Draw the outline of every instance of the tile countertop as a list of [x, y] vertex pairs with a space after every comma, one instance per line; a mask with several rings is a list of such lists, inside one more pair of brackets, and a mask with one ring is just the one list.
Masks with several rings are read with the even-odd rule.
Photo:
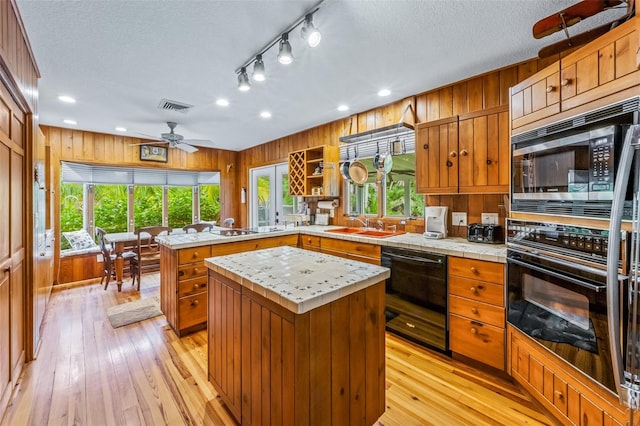
[[275, 302], [296, 314], [301, 314], [383, 281], [390, 276], [390, 270], [384, 267], [287, 246], [251, 251], [205, 259], [205, 265], [212, 270], [224, 275], [243, 286]]
[[222, 236], [205, 232], [200, 233], [180, 234], [158, 237], [157, 241], [172, 249], [178, 249], [248, 240], [282, 235], [303, 234], [327, 237], [351, 241], [357, 241], [384, 246], [399, 247], [461, 257], [502, 263], [506, 263], [506, 246], [502, 244], [493, 244], [471, 243], [464, 238], [428, 239], [421, 234], [415, 233], [406, 233], [384, 238], [377, 238], [345, 234], [325, 233], [328, 229], [342, 228], [338, 226], [314, 226], [285, 227], [281, 227], [276, 231], [271, 231], [272, 228], [264, 228], [264, 232], [252, 234], [235, 236]]

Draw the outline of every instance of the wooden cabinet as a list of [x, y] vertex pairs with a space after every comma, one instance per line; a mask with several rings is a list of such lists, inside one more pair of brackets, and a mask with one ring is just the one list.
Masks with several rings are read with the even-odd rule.
[[509, 192], [509, 124], [508, 107], [502, 106], [493, 108], [431, 122], [418, 124], [416, 132], [416, 176], [418, 193], [435, 194]]
[[501, 370], [505, 369], [505, 319], [504, 264], [449, 256], [448, 260], [449, 274], [449, 344], [451, 351], [476, 360]]
[[205, 246], [173, 250], [161, 245], [161, 310], [165, 315], [169, 324], [179, 336], [181, 336], [206, 327], [207, 319], [207, 285], [208, 278], [207, 273], [208, 269], [204, 265], [204, 259], [211, 256], [211, 246]]
[[575, 369], [530, 338], [512, 327], [508, 325], [508, 341], [510, 358], [508, 373], [526, 389], [548, 410], [563, 423], [583, 426], [592, 425], [616, 425], [627, 424], [629, 414], [627, 409], [621, 406], [615, 396], [609, 392], [603, 391], [589, 379]]
[[212, 256], [218, 256], [243, 252], [248, 251], [257, 250], [282, 246], [290, 246], [297, 247], [298, 243], [298, 235], [286, 235], [271, 237], [265, 237], [241, 241], [212, 245]]
[[339, 196], [338, 177], [339, 147], [335, 146], [319, 146], [289, 153], [288, 161], [289, 177], [289, 194], [297, 196]]
[[322, 237], [320, 243], [320, 251], [324, 253], [373, 264], [380, 265], [381, 255], [381, 246], [372, 244], [331, 238], [326, 237]]
[[[519, 83], [511, 88], [511, 129], [518, 133], [532, 129], [554, 120], [554, 115], [571, 110], [589, 103], [640, 85], [640, 72], [638, 65], [639, 32], [637, 27], [640, 23], [640, 18], [633, 18], [590, 43], [563, 57], [558, 61]], [[638, 94], [630, 91], [618, 101]]]
[[385, 409], [384, 302], [384, 281], [302, 314], [296, 314], [220, 274], [210, 271], [208, 369], [209, 379], [239, 424], [299, 424], [370, 425], [375, 423]]
[[299, 240], [298, 245], [300, 248], [312, 251], [321, 251], [321, 237], [312, 235], [301, 234], [299, 236]]

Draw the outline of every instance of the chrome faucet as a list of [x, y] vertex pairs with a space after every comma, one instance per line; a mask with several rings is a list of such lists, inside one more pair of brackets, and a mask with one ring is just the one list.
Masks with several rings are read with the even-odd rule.
[[384, 228], [384, 224], [382, 220], [378, 220], [377, 223], [377, 227], [379, 230], [383, 230]]
[[368, 228], [369, 226], [369, 220], [366, 216], [364, 219], [364, 221], [354, 216], [350, 216], [349, 219], [353, 221], [353, 220], [357, 221], [362, 224], [365, 228]]

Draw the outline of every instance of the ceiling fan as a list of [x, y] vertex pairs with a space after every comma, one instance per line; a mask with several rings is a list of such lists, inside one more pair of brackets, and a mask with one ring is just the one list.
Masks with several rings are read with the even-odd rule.
[[[198, 151], [196, 146], [213, 148], [215, 145], [211, 140], [201, 139], [186, 139], [181, 135], [173, 131], [177, 127], [177, 122], [167, 122], [170, 132], [161, 134], [161, 138], [153, 137], [159, 141], [153, 144], [169, 144], [170, 147], [180, 149], [190, 153]], [[150, 136], [149, 134], [144, 136]]]

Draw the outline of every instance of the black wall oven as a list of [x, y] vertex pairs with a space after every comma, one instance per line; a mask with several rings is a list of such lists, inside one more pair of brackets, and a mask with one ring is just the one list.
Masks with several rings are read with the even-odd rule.
[[[612, 392], [617, 393], [610, 343], [607, 295], [607, 260], [609, 231], [556, 224], [524, 221], [509, 219], [507, 227], [508, 301], [508, 322], [574, 366]], [[626, 270], [627, 234], [621, 233], [618, 267], [619, 276]], [[617, 282], [621, 295], [627, 294], [627, 279], [620, 278]], [[626, 318], [626, 299], [620, 301], [621, 318]]]

